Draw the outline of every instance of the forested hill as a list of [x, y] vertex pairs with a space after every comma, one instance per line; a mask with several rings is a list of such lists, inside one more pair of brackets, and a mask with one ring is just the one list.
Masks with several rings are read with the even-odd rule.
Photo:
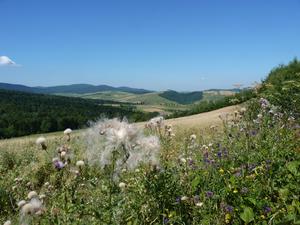
[[100, 85], [80, 84], [62, 85], [58, 86], [44, 87], [31, 87], [23, 85], [13, 84], [4, 83], [0, 83], [0, 89], [28, 92], [32, 93], [53, 94], [59, 93], [62, 94], [71, 93], [76, 94], [80, 94], [91, 93], [107, 91], [121, 91], [129, 93], [138, 94], [143, 94], [152, 92], [153, 91], [143, 89], [126, 87], [114, 87], [106, 85]]
[[117, 107], [116, 106], [104, 105], [108, 101], [94, 100], [90, 100], [78, 98], [56, 96], [21, 92], [4, 90], [0, 90], [0, 138], [6, 138], [31, 134], [56, 131], [62, 130], [68, 127], [75, 129], [85, 127], [90, 120], [94, 120], [99, 118], [102, 116], [110, 118], [115, 117], [126, 117], [131, 121], [138, 121], [147, 120], [157, 114], [153, 113], [145, 113], [137, 110], [133, 107], [128, 105]]

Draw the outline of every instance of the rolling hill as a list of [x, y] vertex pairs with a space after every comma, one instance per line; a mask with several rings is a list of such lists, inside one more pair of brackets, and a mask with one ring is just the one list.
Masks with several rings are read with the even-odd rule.
[[107, 91], [120, 91], [137, 94], [140, 94], [149, 93], [153, 91], [142, 89], [133, 88], [127, 87], [114, 87], [106, 85], [100, 85], [80, 84], [62, 85], [58, 86], [46, 87], [31, 87], [23, 85], [13, 84], [4, 83], [0, 83], [0, 89], [19, 91], [35, 93], [50, 94], [62, 93], [67, 94], [80, 94], [91, 93]]

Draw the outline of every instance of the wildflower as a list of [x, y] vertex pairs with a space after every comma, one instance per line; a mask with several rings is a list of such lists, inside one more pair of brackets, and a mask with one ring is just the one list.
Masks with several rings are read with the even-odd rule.
[[70, 136], [72, 132], [73, 131], [69, 128], [68, 128], [64, 130], [64, 135], [68, 136], [67, 137], [67, 141], [70, 141], [71, 136], [70, 138]]
[[195, 141], [196, 140], [196, 136], [197, 135], [194, 134], [190, 135], [190, 139], [191, 141]]
[[187, 196], [183, 196], [182, 198], [181, 196], [181, 201], [187, 201], [189, 198]]
[[261, 108], [265, 109], [270, 106], [270, 104], [268, 100], [264, 98], [260, 98], [259, 102], [261, 106]]
[[228, 205], [225, 207], [225, 211], [229, 213], [232, 213], [234, 209], [232, 206]]
[[199, 202], [195, 204], [197, 207], [202, 207], [204, 203], [203, 202]]
[[163, 223], [164, 224], [168, 224], [169, 223], [169, 219], [165, 217], [164, 216]]
[[149, 120], [146, 125], [146, 128], [150, 129], [152, 131], [157, 131], [159, 132], [161, 128], [162, 127], [164, 122], [164, 118], [161, 116], [157, 116], [159, 117], [155, 117]]
[[26, 201], [24, 200], [22, 200], [17, 203], [18, 208], [19, 208], [23, 207], [26, 203]]
[[244, 113], [248, 110], [244, 107], [242, 107], [240, 110], [241, 113]]
[[187, 162], [185, 158], [180, 158], [180, 162], [184, 163], [185, 164]]
[[39, 210], [40, 212], [42, 209], [42, 203], [38, 198], [34, 198], [32, 199], [31, 199], [29, 203], [25, 204], [21, 209], [21, 212], [23, 216], [28, 215], [32, 215], [37, 213], [40, 214]]
[[47, 197], [46, 196], [45, 194], [41, 194], [40, 196], [39, 194], [39, 199], [41, 199], [41, 200]]
[[11, 225], [12, 224], [10, 220], [8, 220], [3, 224], [6, 225]]
[[209, 198], [213, 196], [215, 194], [211, 191], [207, 191], [206, 194], [207, 197]]
[[179, 196], [177, 197], [176, 198], [176, 202], [179, 203], [181, 201], [181, 197]]
[[57, 158], [53, 158], [53, 161], [52, 159], [54, 167], [59, 170], [65, 167], [65, 164]]
[[125, 189], [126, 185], [124, 182], [120, 182], [119, 185], [120, 190], [121, 189]]
[[263, 209], [264, 213], [267, 214], [271, 212], [272, 211], [271, 207], [267, 206], [266, 205]]
[[231, 219], [231, 215], [228, 213], [226, 214], [225, 215], [225, 223], [228, 224], [229, 224]]
[[22, 214], [25, 215], [29, 214], [33, 214], [33, 205], [30, 203], [28, 203], [24, 205], [21, 209]]
[[66, 156], [66, 152], [64, 151], [62, 151], [60, 155], [61, 159], [65, 159]]
[[[126, 120], [120, 121], [117, 119], [113, 119], [109, 120], [102, 120], [94, 124], [91, 128], [87, 130], [86, 134], [88, 145], [87, 151], [86, 152], [88, 161], [91, 163], [98, 163], [102, 168], [115, 162], [115, 171], [117, 176], [122, 168], [126, 167], [129, 169], [135, 169], [141, 162], [150, 164], [151, 165], [157, 165], [159, 162], [159, 156], [160, 144], [157, 136], [145, 136], [144, 131], [133, 124], [129, 124]], [[103, 135], [99, 136], [99, 131], [104, 131]]]
[[76, 166], [79, 167], [83, 167], [85, 164], [83, 160], [80, 160], [76, 162]]
[[219, 168], [219, 173], [224, 174], [224, 170], [221, 168], [220, 170]]
[[43, 137], [39, 137], [38, 139], [37, 137], [36, 143], [37, 145], [41, 145], [43, 150], [47, 150], [46, 141], [47, 140]]
[[233, 193], [237, 194], [235, 193], [238, 193], [238, 191], [239, 190], [235, 189], [234, 188]]
[[28, 198], [29, 200], [38, 196], [36, 192], [34, 191], [32, 191], [28, 193]]

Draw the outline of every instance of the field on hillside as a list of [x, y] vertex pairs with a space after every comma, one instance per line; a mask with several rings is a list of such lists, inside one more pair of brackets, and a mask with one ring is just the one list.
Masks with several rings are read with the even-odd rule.
[[[169, 114], [175, 111], [182, 111], [187, 110], [191, 108], [191, 104], [180, 104], [175, 101], [169, 100], [161, 96], [160, 95], [164, 92], [154, 92], [142, 94], [137, 94], [125, 92], [117, 91], [102, 91], [104, 92], [88, 93], [86, 94], [58, 93], [55, 94], [60, 95], [74, 97], [79, 97], [89, 99], [95, 99], [108, 100], [127, 103], [134, 104], [137, 108], [147, 112], [158, 112], [162, 114]], [[235, 92], [228, 90], [215, 90], [213, 91], [204, 91], [202, 99], [194, 102], [195, 104], [204, 101], [218, 100], [223, 98], [226, 96], [232, 96]]]
[[[298, 220], [299, 206], [299, 173], [300, 157], [296, 150], [299, 146], [294, 130], [294, 121], [285, 119], [283, 115], [276, 114], [273, 107], [264, 99], [259, 103], [261, 108], [255, 109], [258, 104], [254, 101], [245, 108], [230, 107], [210, 113], [173, 120], [162, 121], [159, 117], [149, 121], [144, 131], [145, 124], [132, 125], [118, 120], [102, 120], [85, 130], [74, 132], [68, 130], [47, 135], [43, 138], [33, 136], [0, 141], [0, 176], [5, 179], [0, 179], [0, 223], [10, 219], [13, 224], [193, 224], [279, 224], [279, 221], [289, 225]], [[208, 120], [217, 124], [219, 128], [207, 123]], [[256, 121], [251, 120], [254, 112]], [[222, 123], [226, 126], [219, 129]]]

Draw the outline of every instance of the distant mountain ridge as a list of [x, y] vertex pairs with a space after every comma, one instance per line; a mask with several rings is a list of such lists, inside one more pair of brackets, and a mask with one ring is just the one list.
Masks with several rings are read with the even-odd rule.
[[80, 94], [91, 93], [109, 91], [119, 91], [131, 93], [136, 94], [144, 94], [153, 92], [154, 91], [143, 89], [134, 88], [126, 87], [114, 87], [107, 85], [100, 85], [80, 84], [62, 85], [58, 86], [44, 87], [31, 87], [23, 85], [15, 84], [4, 83], [0, 83], [0, 89], [19, 91], [34, 93], [50, 94], [63, 93], [69, 93]]

